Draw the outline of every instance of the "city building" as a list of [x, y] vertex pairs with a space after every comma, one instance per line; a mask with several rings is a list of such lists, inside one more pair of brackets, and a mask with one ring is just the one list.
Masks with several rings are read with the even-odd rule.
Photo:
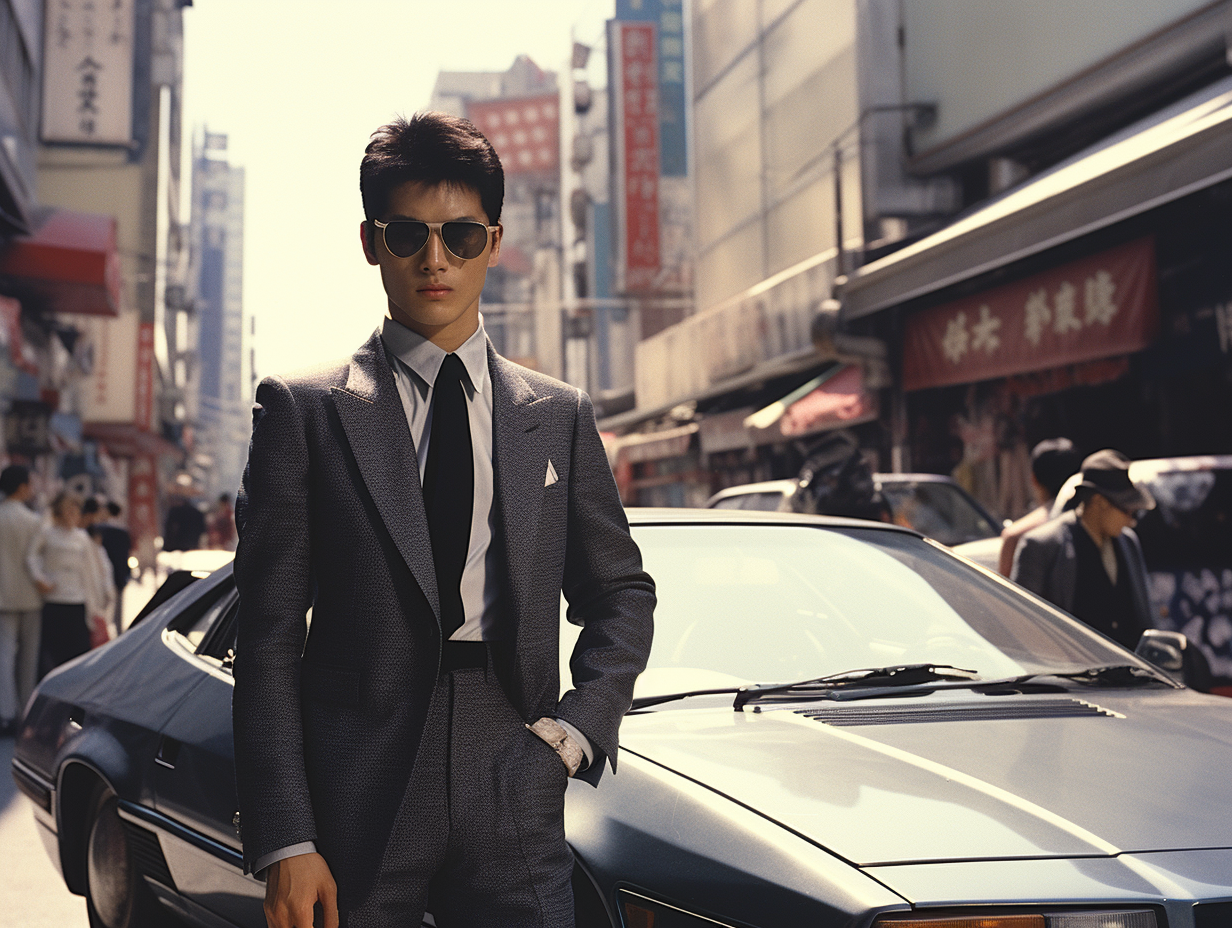
[[556, 73], [542, 68], [523, 54], [504, 72], [439, 72], [428, 108], [468, 118], [490, 139], [501, 158], [505, 176], [505, 197], [502, 213], [504, 234], [499, 265], [489, 270], [482, 299], [485, 327], [497, 350], [513, 360], [558, 377], [564, 374], [561, 319], [560, 96]]
[[227, 135], [204, 130], [193, 142], [192, 211], [188, 234], [191, 252], [189, 297], [192, 323], [189, 342], [196, 347], [190, 362], [190, 420], [195, 424], [191, 469], [206, 498], [214, 501], [221, 493], [237, 494], [244, 468], [251, 425], [249, 355], [244, 351], [243, 267], [244, 169], [227, 163]]
[[6, 404], [4, 457], [33, 465], [42, 495], [67, 485], [81, 492], [100, 492], [123, 504], [143, 562], [152, 561], [162, 487], [175, 478], [182, 456], [186, 368], [172, 357], [187, 328], [182, 296], [187, 254], [179, 227], [180, 117], [183, 51], [182, 10], [191, 0], [115, 0], [104, 6], [79, 0], [46, 4], [32, 0], [0, 0], [0, 39], [4, 48], [0, 209], [0, 302], [8, 351], [0, 353], [0, 397]]
[[1226, 209], [1231, 172], [1228, 0], [1158, 0], [1128, 9], [1111, 1], [980, 7], [943, 0], [852, 0], [848, 2], [697, 0], [690, 21], [697, 214], [697, 313], [637, 346], [637, 407], [603, 422], [629, 452], [614, 459], [631, 502], [695, 501], [728, 484], [795, 475], [813, 434], [850, 426], [878, 469], [951, 472], [992, 510], [1011, 517], [1028, 506], [1026, 451], [1036, 439], [1065, 433], [1086, 450], [1113, 445], [1135, 456], [1225, 451], [1232, 447]]

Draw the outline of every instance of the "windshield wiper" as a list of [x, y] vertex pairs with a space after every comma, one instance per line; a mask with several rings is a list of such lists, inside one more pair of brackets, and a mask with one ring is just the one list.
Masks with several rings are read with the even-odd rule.
[[1093, 687], [1121, 688], [1160, 684], [1179, 689], [1179, 684], [1157, 672], [1134, 665], [1109, 665], [1071, 672], [1044, 671], [1008, 677], [985, 680], [978, 679], [955, 682], [923, 683], [906, 688], [900, 687], [882, 686], [825, 693], [827, 698], [837, 701], [852, 701], [873, 698], [925, 694], [944, 689], [1005, 690], [1046, 678], [1054, 678]]
[[1155, 671], [1135, 665], [1111, 665], [1089, 668], [1079, 671], [1043, 671], [1001, 678], [980, 679], [974, 671], [943, 664], [915, 664], [854, 670], [796, 682], [694, 690], [643, 697], [632, 700], [631, 711], [695, 696], [736, 694], [732, 707], [739, 712], [748, 703], [763, 697], [785, 694], [790, 698], [824, 698], [836, 701], [853, 701], [871, 698], [925, 694], [944, 689], [1005, 689], [1047, 678], [1054, 678], [1088, 686], [1121, 688], [1160, 684], [1180, 689], [1179, 684]]
[[916, 686], [934, 681], [962, 681], [966, 683], [977, 679], [977, 672], [947, 664], [919, 663], [853, 670], [805, 680], [787, 683], [747, 685], [738, 689], [732, 707], [739, 712], [749, 701], [770, 695], [812, 689], [830, 690], [841, 687], [856, 686], [870, 686], [893, 689]]

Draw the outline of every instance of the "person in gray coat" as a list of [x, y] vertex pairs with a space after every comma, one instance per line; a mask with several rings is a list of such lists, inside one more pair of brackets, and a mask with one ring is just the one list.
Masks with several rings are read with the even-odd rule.
[[42, 518], [29, 509], [28, 503], [33, 495], [28, 468], [22, 465], [8, 465], [0, 473], [0, 493], [5, 497], [0, 504], [0, 735], [14, 734], [20, 716], [37, 680], [40, 646], [41, 613], [43, 600], [27, 564], [27, 551], [42, 526]]
[[1140, 543], [1132, 529], [1142, 511], [1152, 509], [1156, 503], [1147, 489], [1129, 480], [1129, 460], [1116, 450], [1106, 449], [1088, 456], [1082, 463], [1082, 480], [1077, 489], [1078, 506], [1023, 535], [1014, 557], [1011, 579], [1130, 649], [1135, 647], [1143, 630], [1152, 626], [1145, 564]]
[[[487, 270], [499, 260], [503, 172], [492, 145], [465, 119], [428, 112], [382, 127], [372, 137], [361, 165], [363, 254], [381, 272], [389, 316], [351, 359], [296, 375], [268, 378], [258, 387], [248, 464], [236, 510], [239, 538], [234, 574], [240, 595], [233, 703], [236, 772], [245, 867], [267, 875], [266, 916], [271, 928], [310, 928], [317, 905], [326, 928], [418, 924], [428, 902], [439, 926], [572, 926], [572, 857], [564, 836], [563, 797], [570, 776], [597, 785], [606, 765], [616, 771], [618, 730], [650, 651], [655, 593], [629, 529], [586, 393], [498, 356], [485, 334], [478, 306]], [[558, 650], [561, 594], [580, 633], [569, 664], [572, 686], [561, 696]]]

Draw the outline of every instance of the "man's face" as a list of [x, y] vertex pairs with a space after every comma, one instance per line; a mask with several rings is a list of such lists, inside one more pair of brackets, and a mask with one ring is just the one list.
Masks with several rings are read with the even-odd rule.
[[1119, 537], [1125, 529], [1136, 525], [1136, 519], [1134, 515], [1123, 510], [1118, 507], [1105, 497], [1097, 493], [1092, 496], [1089, 504], [1095, 508], [1093, 515], [1101, 532], [1109, 538]]
[[[451, 351], [458, 346], [478, 327], [479, 301], [488, 268], [496, 265], [499, 256], [501, 229], [494, 230], [483, 253], [470, 260], [458, 258], [446, 249], [438, 233], [430, 233], [427, 244], [417, 253], [407, 258], [396, 257], [387, 250], [380, 229], [374, 228], [370, 247], [362, 224], [361, 237], [368, 263], [380, 266], [383, 285], [388, 297], [388, 312], [393, 319]], [[474, 188], [449, 184], [427, 185], [420, 182], [407, 182], [395, 188], [380, 219], [385, 222], [397, 219], [412, 219], [430, 223], [465, 219], [489, 224], [478, 193]]]

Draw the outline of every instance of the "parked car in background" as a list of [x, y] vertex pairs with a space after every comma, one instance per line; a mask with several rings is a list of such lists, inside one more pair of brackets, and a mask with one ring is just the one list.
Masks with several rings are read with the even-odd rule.
[[[966, 563], [938, 545], [898, 526], [790, 514], [634, 509], [628, 516], [659, 595], [654, 646], [621, 731], [619, 770], [598, 788], [571, 782], [566, 797], [566, 829], [576, 860], [574, 881], [578, 928], [810, 925], [820, 928], [1207, 928], [1228, 924], [1232, 885], [1232, 808], [1232, 703], [1184, 689], [1141, 659], [1010, 583]], [[116, 640], [56, 670], [38, 688], [14, 748], [13, 774], [33, 805], [39, 829], [70, 890], [87, 895], [91, 925], [137, 927], [162, 923], [160, 903], [197, 926], [263, 928], [263, 884], [242, 873], [233, 765], [230, 702], [237, 597], [229, 565], [187, 586]], [[562, 680], [577, 629], [561, 617]]]
[[[875, 486], [889, 506], [896, 524], [913, 529], [948, 546], [952, 546], [983, 539], [998, 537], [1002, 526], [968, 493], [952, 479], [943, 475], [904, 473], [878, 473], [873, 475]], [[771, 511], [790, 511], [790, 498], [797, 488], [797, 480], [785, 479], [730, 487], [718, 492], [707, 501], [707, 508]]]

